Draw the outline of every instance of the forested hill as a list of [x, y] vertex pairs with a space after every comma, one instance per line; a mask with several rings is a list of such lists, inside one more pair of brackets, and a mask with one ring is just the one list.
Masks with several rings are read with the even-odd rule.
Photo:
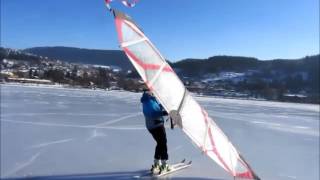
[[[319, 72], [319, 55], [315, 55], [313, 56], [309, 56], [299, 59], [285, 59], [265, 60], [261, 60], [252, 57], [230, 56], [215, 56], [205, 59], [185, 59], [174, 63], [170, 63], [174, 68], [179, 69], [182, 74], [189, 76], [200, 76], [204, 74], [221, 72], [225, 71], [244, 72], [248, 70], [269, 71], [278, 71], [291, 73], [292, 72], [309, 72], [313, 74]], [[90, 64], [108, 65], [120, 67], [125, 70], [129, 69], [133, 69], [133, 67], [124, 53], [119, 50], [101, 50], [66, 47], [37, 47], [33, 48], [29, 48], [22, 51], [38, 55], [48, 57], [52, 59], [58, 59], [63, 61]]]
[[217, 56], [211, 57], [207, 59], [187, 59], [174, 63], [173, 66], [178, 69], [184, 74], [188, 76], [200, 76], [204, 74], [211, 73], [217, 73], [226, 71], [241, 72], [245, 72], [249, 70], [266, 71], [280, 71], [289, 73], [302, 71], [307, 72], [311, 72], [315, 73], [319, 72], [319, 55], [315, 55], [313, 56], [307, 56], [303, 58], [299, 59], [282, 59], [268, 60], [264, 61], [249, 57], [229, 56]]
[[35, 48], [31, 48], [25, 49], [22, 51], [42, 56], [48, 57], [52, 59], [57, 59], [71, 63], [96, 64], [99, 65], [117, 66], [125, 70], [129, 69], [133, 69], [133, 67], [126, 56], [122, 51], [118, 50], [104, 50], [88, 49], [69, 47], [33, 47]]

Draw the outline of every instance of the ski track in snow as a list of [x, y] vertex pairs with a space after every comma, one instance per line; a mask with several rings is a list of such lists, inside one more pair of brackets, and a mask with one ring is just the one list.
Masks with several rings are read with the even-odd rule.
[[179, 150], [184, 146], [177, 146], [177, 147], [170, 149], [168, 153], [170, 154], [174, 154], [174, 153]]
[[98, 129], [94, 129], [91, 134], [89, 138], [86, 139], [87, 142], [99, 137], [106, 137], [107, 135], [106, 134], [102, 132], [98, 132]]
[[46, 147], [51, 145], [64, 143], [69, 142], [75, 140], [71, 138], [68, 139], [66, 139], [54, 141], [42, 143], [28, 147], [27, 149], [31, 149], [40, 148]]
[[271, 122], [252, 120], [248, 120], [248, 118], [245, 118], [245, 119], [239, 116], [230, 116], [230, 118], [229, 119], [228, 115], [224, 115], [217, 113], [213, 119], [217, 119], [217, 116], [219, 119], [223, 119], [233, 121], [240, 121], [252, 124], [258, 126], [258, 127], [267, 129], [280, 131], [283, 132], [299, 134], [314, 136], [320, 136], [319, 132], [318, 126], [314, 127], [311, 127], [299, 125], [292, 125], [284, 123], [275, 122]]
[[126, 119], [138, 116], [140, 116], [143, 114], [140, 112], [138, 113], [133, 113], [129, 115], [121, 117], [121, 118], [116, 119], [108, 121], [107, 122], [101, 123], [95, 125], [93, 126], [101, 127], [105, 127], [103, 126], [113, 124], [115, 123], [123, 120], [127, 120]]
[[25, 162], [17, 163], [18, 165], [16, 167], [5, 174], [4, 173], [4, 177], [8, 177], [14, 174], [28, 166], [32, 165], [39, 156], [40, 156], [41, 152], [39, 152], [37, 153], [30, 158], [30, 159]]
[[[126, 127], [122, 126], [115, 127], [117, 126], [105, 126], [107, 125], [111, 125], [111, 124], [125, 120], [129, 118], [139, 116], [143, 114], [139, 113], [132, 113], [132, 114], [116, 119], [102, 123], [93, 125], [75, 125], [69, 124], [55, 123], [35, 122], [27, 121], [7, 120], [1, 119], [1, 121], [6, 122], [34, 125], [47, 126], [64, 127], [79, 128], [100, 129], [124, 130], [145, 130], [145, 126], [130, 126]], [[319, 137], [319, 131], [311, 129], [310, 127], [303, 126], [289, 125], [277, 123], [260, 121], [250, 121], [239, 118], [233, 118], [233, 120], [248, 122], [261, 128], [265, 128], [278, 131], [290, 133], [300, 134]], [[105, 135], [97, 134], [93, 134], [92, 136], [87, 139], [88, 142], [94, 138], [99, 137], [101, 137]]]
[[320, 105], [310, 104], [305, 104], [293, 103], [283, 102], [265, 101], [247, 100], [237, 99], [233, 99], [214, 97], [194, 97], [202, 103], [207, 103], [214, 102], [218, 104], [232, 104], [232, 107], [245, 106], [250, 106], [269, 109], [272, 108], [277, 108], [302, 110], [306, 110], [312, 112], [319, 112], [319, 109]]
[[279, 174], [280, 177], [284, 177], [292, 179], [297, 179], [297, 177], [295, 176], [289, 175]]
[[90, 116], [88, 117], [97, 116], [101, 116], [112, 117], [119, 116], [118, 114], [114, 113], [107, 113], [103, 114], [99, 113], [101, 114], [93, 113], [78, 113], [74, 112], [76, 113], [22, 113], [16, 114], [18, 113], [6, 114], [0, 116], [4, 117], [21, 116], [43, 116], [54, 115], [71, 116]]
[[39, 122], [25, 121], [11, 120], [7, 120], [1, 119], [0, 121], [3, 122], [20, 124], [35, 125], [41, 126], [58, 127], [78, 128], [95, 129], [103, 129], [120, 130], [145, 130], [145, 126], [135, 126], [133, 127], [129, 126], [128, 127], [122, 126], [117, 127], [115, 126], [104, 126], [86, 125], [76, 125], [57, 123], [51, 123]]
[[304, 126], [300, 126], [284, 124], [271, 122], [257, 121], [251, 121], [250, 123], [254, 125], [256, 125], [262, 128], [284, 132], [297, 134], [301, 134], [306, 135], [319, 137], [319, 131], [310, 127]]

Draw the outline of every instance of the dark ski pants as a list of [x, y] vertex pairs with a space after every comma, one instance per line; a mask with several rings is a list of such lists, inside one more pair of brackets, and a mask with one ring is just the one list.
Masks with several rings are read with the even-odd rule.
[[155, 159], [168, 160], [167, 146], [167, 142], [166, 133], [164, 126], [161, 126], [153, 129], [149, 129], [149, 131], [152, 135], [154, 139], [157, 143], [155, 150], [155, 154], [154, 157]]

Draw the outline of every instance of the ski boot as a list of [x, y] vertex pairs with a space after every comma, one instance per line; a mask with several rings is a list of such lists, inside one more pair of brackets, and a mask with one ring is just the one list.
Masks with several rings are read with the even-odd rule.
[[151, 173], [155, 175], [158, 174], [160, 174], [160, 166], [161, 168], [160, 164], [160, 160], [155, 159], [154, 162], [154, 163], [151, 168]]
[[165, 173], [171, 171], [171, 169], [168, 163], [167, 164], [167, 160], [162, 160], [161, 163], [160, 169], [160, 173], [159, 174]]

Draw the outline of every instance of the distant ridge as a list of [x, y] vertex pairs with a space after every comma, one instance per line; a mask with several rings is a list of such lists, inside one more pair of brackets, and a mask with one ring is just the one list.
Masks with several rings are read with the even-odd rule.
[[42, 56], [48, 57], [52, 59], [57, 59], [68, 62], [75, 63], [93, 64], [117, 66], [125, 70], [134, 69], [130, 62], [126, 56], [122, 51], [118, 50], [104, 50], [88, 49], [69, 47], [57, 46], [55, 47], [36, 47], [25, 49], [22, 51], [37, 55]]
[[297, 59], [283, 59], [267, 60], [265, 61], [250, 57], [230, 56], [214, 56], [207, 59], [187, 59], [174, 63], [173, 67], [180, 70], [184, 75], [193, 76], [200, 76], [207, 73], [217, 73], [225, 71], [244, 72], [248, 70], [269, 71], [281, 71], [289, 73], [302, 71], [305, 72], [311, 72], [314, 76], [318, 76], [319, 72], [320, 55], [314, 55], [312, 56], [307, 56], [303, 58]]
[[[181, 75], [191, 76], [192, 77], [201, 76], [208, 73], [217, 73], [225, 71], [244, 72], [248, 70], [267, 71], [281, 71], [289, 74], [297, 72], [308, 72], [311, 78], [315, 81], [319, 81], [319, 69], [320, 55], [311, 55], [313, 56], [308, 56], [298, 59], [279, 59], [263, 61], [253, 57], [229, 56], [215, 56], [204, 59], [191, 59], [191, 58], [172, 63], [169, 62], [177, 71]], [[52, 59], [57, 59], [68, 62], [114, 66], [117, 66], [125, 70], [134, 69], [132, 65], [122, 50], [106, 50], [88, 49], [58, 46], [56, 47], [37, 47], [25, 49], [22, 51], [38, 55], [48, 57]]]

